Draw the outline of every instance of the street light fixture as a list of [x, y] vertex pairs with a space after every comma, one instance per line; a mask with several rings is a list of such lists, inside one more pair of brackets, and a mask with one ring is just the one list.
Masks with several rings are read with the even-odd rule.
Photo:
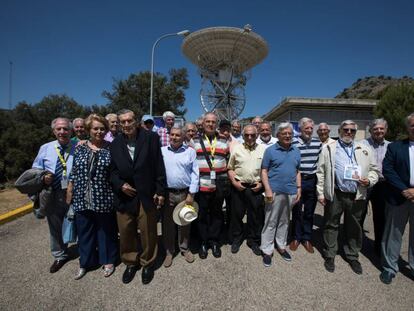
[[190, 34], [190, 30], [183, 30], [176, 33], [172, 33], [166, 34], [158, 38], [155, 42], [152, 47], [151, 64], [151, 77], [150, 96], [150, 114], [152, 117], [153, 107], [153, 90], [154, 62], [154, 55], [155, 49], [157, 45], [162, 39], [173, 36], [184, 36], [184, 37]]

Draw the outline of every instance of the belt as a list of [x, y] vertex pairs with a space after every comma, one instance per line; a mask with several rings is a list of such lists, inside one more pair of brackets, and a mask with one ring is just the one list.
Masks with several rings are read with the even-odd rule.
[[246, 188], [252, 188], [256, 187], [257, 184], [255, 183], [243, 183], [242, 181], [241, 185]]
[[179, 193], [188, 192], [189, 188], [188, 187], [186, 188], [181, 189], [171, 188], [167, 188], [167, 191], [173, 193]]
[[313, 174], [309, 174], [301, 173], [301, 176], [302, 180], [306, 180], [316, 178], [316, 174], [315, 173]]
[[336, 188], [335, 187], [334, 191], [342, 195], [348, 196], [351, 197], [355, 197], [356, 195], [356, 193], [354, 192], [344, 192]]

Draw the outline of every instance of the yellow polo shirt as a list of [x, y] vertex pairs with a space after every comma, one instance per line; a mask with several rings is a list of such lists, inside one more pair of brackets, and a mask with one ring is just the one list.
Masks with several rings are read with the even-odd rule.
[[244, 145], [246, 144], [237, 144], [234, 148], [229, 160], [228, 165], [228, 169], [235, 171], [235, 177], [240, 181], [244, 183], [253, 183], [261, 181], [260, 174], [262, 161], [264, 153], [266, 149], [265, 145], [258, 144], [251, 150]]

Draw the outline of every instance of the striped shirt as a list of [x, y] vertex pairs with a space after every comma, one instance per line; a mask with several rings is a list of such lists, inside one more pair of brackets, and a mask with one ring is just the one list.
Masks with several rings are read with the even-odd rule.
[[312, 137], [310, 141], [306, 142], [299, 136], [293, 140], [292, 145], [297, 147], [301, 154], [301, 162], [300, 166], [299, 171], [304, 174], [315, 174], [317, 169], [318, 158], [321, 151], [322, 145], [320, 140]]
[[[229, 154], [229, 148], [225, 138], [221, 138], [215, 135], [216, 141], [214, 145], [214, 137], [212, 142], [204, 136], [202, 138], [208, 155], [213, 165], [213, 168], [216, 173], [216, 179], [220, 179], [227, 178], [227, 161]], [[202, 148], [200, 141], [200, 137], [193, 138], [194, 142], [194, 148], [196, 152], [197, 156], [197, 160], [199, 168], [200, 174], [200, 186], [199, 190], [202, 192], [214, 192], [216, 188], [215, 181], [212, 182], [211, 177], [211, 171]], [[214, 155], [211, 154], [213, 148], [214, 152]]]

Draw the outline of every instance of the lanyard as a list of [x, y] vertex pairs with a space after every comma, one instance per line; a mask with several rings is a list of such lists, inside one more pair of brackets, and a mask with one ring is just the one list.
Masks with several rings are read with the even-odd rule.
[[205, 137], [207, 141], [210, 146], [210, 152], [212, 160], [212, 167], [214, 167], [214, 157], [216, 149], [217, 139], [215, 136], [213, 140], [211, 143], [207, 135], [205, 135]]
[[55, 149], [59, 159], [61, 163], [63, 168], [63, 172], [62, 175], [65, 176], [66, 176], [67, 168], [67, 161], [70, 155], [71, 146], [69, 143], [69, 153], [67, 154], [66, 159], [62, 155], [57, 145], [55, 145]]
[[348, 151], [346, 147], [342, 142], [342, 141], [339, 140], [339, 142], [342, 148], [345, 152], [350, 160], [350, 163], [353, 164], [354, 149], [354, 145], [352, 143], [352, 146], [351, 153], [348, 153]]

